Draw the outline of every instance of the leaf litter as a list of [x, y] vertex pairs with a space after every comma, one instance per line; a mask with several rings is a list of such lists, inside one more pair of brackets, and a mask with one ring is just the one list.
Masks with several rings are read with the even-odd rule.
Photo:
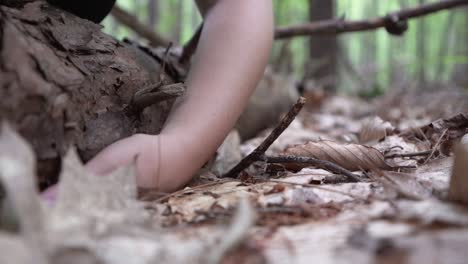
[[240, 152], [244, 156], [259, 145], [267, 134], [240, 144], [236, 134], [220, 148], [218, 158], [212, 161], [212, 172], [205, 172], [189, 186], [178, 192], [160, 197], [156, 194], [147, 199], [138, 199], [133, 167], [123, 168], [105, 177], [95, 177], [86, 172], [74, 151], [70, 150], [63, 162], [58, 201], [52, 206], [41, 201], [36, 190], [34, 157], [30, 146], [5, 124], [0, 132], [0, 176], [9, 201], [1, 209], [1, 220], [9, 216], [18, 222], [19, 229], [0, 232], [0, 263], [229, 263], [237, 261], [256, 263], [349, 263], [350, 259], [358, 263], [464, 263], [468, 243], [468, 207], [449, 195], [452, 171], [466, 184], [466, 170], [454, 169], [455, 148], [468, 132], [467, 112], [439, 119], [430, 113], [417, 113], [423, 120], [433, 120], [423, 125], [408, 127], [411, 122], [418, 123], [410, 109], [390, 105], [388, 113], [399, 111], [398, 119], [375, 115], [375, 107], [346, 97], [333, 97], [324, 102], [322, 112], [303, 112], [268, 150], [267, 155], [305, 156], [332, 162], [361, 176], [362, 182], [350, 182], [336, 173], [304, 165], [291, 170], [284, 164], [272, 171], [266, 163], [259, 160], [242, 173], [240, 179], [220, 179], [212, 175], [220, 175], [238, 162]]

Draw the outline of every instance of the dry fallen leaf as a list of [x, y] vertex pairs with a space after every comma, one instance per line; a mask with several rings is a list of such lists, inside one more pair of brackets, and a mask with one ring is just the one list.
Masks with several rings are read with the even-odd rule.
[[374, 117], [368, 119], [364, 122], [360, 132], [359, 137], [360, 143], [365, 144], [365, 143], [376, 142], [384, 138], [388, 135], [395, 129], [391, 123], [383, 121], [380, 117]]
[[[0, 132], [0, 181], [3, 185], [5, 189], [9, 199], [12, 211], [16, 213], [16, 217], [20, 227], [20, 234], [21, 238], [15, 246], [18, 246], [19, 252], [24, 247], [28, 248], [29, 254], [25, 256], [16, 255], [15, 258], [24, 259], [30, 258], [35, 263], [43, 264], [47, 263], [45, 251], [46, 247], [44, 233], [45, 229], [44, 214], [36, 188], [37, 183], [34, 173], [36, 167], [35, 158], [31, 146], [12, 129], [7, 123], [3, 123]], [[8, 251], [1, 252], [6, 246], [0, 243], [0, 263], [11, 263]]]
[[[308, 157], [332, 162], [342, 167], [351, 171], [374, 169], [391, 169], [391, 167], [385, 162], [383, 154], [374, 148], [362, 145], [354, 144], [342, 144], [331, 141], [320, 141], [318, 142], [309, 142], [305, 144], [291, 147], [285, 150], [284, 154], [294, 156]], [[302, 168], [309, 165], [298, 164], [296, 165]]]

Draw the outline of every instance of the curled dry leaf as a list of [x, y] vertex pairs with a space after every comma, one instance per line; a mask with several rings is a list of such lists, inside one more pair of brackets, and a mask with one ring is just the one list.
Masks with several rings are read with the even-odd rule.
[[[288, 155], [297, 156], [308, 157], [332, 162], [342, 167], [351, 171], [374, 169], [391, 169], [391, 167], [385, 162], [383, 154], [381, 152], [374, 148], [357, 144], [342, 144], [331, 141], [321, 141], [317, 142], [309, 142], [305, 144], [291, 147], [285, 150], [284, 154]], [[293, 169], [306, 167], [309, 165], [303, 164], [294, 164]]]
[[461, 138], [468, 132], [468, 113], [460, 113], [449, 118], [439, 119], [427, 125], [417, 128], [419, 129], [411, 128], [404, 131], [399, 135], [408, 140], [420, 142], [422, 138], [423, 139], [430, 142], [432, 146], [436, 145], [438, 143], [443, 147], [441, 150], [443, 153], [448, 155], [456, 144], [452, 144], [456, 142]]
[[359, 137], [360, 143], [365, 143], [376, 142], [384, 138], [389, 134], [395, 129], [391, 123], [383, 121], [381, 118], [376, 116], [377, 117], [370, 118], [365, 121], [364, 122], [360, 131]]
[[54, 229], [59, 230], [63, 228], [69, 230], [73, 228], [83, 228], [94, 222], [99, 222], [106, 226], [110, 226], [114, 224], [122, 224], [137, 223], [143, 221], [147, 217], [142, 208], [143, 205], [136, 200], [137, 194], [136, 176], [134, 164], [119, 169], [103, 177], [98, 177], [87, 171], [77, 155], [76, 151], [72, 148], [68, 152], [63, 161], [62, 170], [60, 177], [61, 181], [58, 187], [58, 195], [56, 203], [49, 214], [49, 223]]

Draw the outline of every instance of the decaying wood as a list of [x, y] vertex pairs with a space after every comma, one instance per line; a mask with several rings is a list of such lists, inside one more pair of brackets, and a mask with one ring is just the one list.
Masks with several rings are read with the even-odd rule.
[[[38, 169], [41, 176], [58, 174], [60, 159], [69, 145], [75, 145], [83, 160], [88, 160], [104, 147], [117, 140], [139, 132], [152, 134], [159, 133], [162, 123], [170, 108], [170, 103], [155, 105], [146, 104], [138, 111], [126, 111], [137, 93], [142, 89], [160, 81], [160, 62], [134, 45], [125, 44], [101, 32], [101, 26], [79, 18], [50, 6], [42, 1], [35, 1], [19, 9], [7, 7], [0, 4], [0, 105], [0, 120], [9, 120], [18, 131], [31, 142], [38, 160]], [[163, 73], [168, 84], [172, 83], [173, 78]], [[41, 178], [43, 184], [47, 184], [44, 178]]]

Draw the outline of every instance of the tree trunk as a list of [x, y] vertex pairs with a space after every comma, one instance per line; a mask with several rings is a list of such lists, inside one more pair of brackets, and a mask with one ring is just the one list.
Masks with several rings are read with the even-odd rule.
[[[419, 64], [418, 71], [418, 80], [421, 86], [426, 82], [426, 69], [425, 71], [426, 64], [425, 66], [426, 60], [425, 54], [426, 46], [426, 39], [425, 37], [427, 33], [426, 30], [426, 25], [425, 18], [421, 18], [418, 22], [419, 25], [417, 30], [418, 30], [417, 38], [418, 60], [418, 66]], [[422, 5], [426, 2], [423, 0], [419, 0], [419, 5]]]
[[[136, 92], [159, 81], [160, 66], [155, 59], [156, 55], [151, 56], [135, 46], [120, 42], [101, 32], [101, 26], [56, 9], [41, 1], [36, 1], [18, 9], [0, 5], [0, 120], [8, 120], [32, 144], [37, 156], [40, 181], [43, 185], [47, 185], [53, 177], [57, 175], [60, 165], [60, 158], [70, 146], [76, 146], [82, 158], [86, 161], [107, 145], [138, 132], [153, 134], [159, 132], [170, 107], [170, 102], [150, 106], [141, 110], [135, 110], [133, 98]], [[173, 80], [168, 75], [166, 80]]]
[[457, 25], [458, 27], [456, 31], [457, 33], [457, 45], [455, 51], [456, 56], [464, 58], [464, 59], [456, 64], [453, 72], [451, 78], [455, 84], [461, 87], [466, 89], [468, 92], [468, 74], [467, 76], [468, 70], [468, 46], [465, 44], [468, 43], [468, 16], [465, 15], [468, 11], [468, 7], [465, 7], [456, 13], [459, 17], [461, 23]]
[[174, 31], [174, 39], [176, 39], [176, 41], [180, 43], [181, 41], [182, 32], [183, 8], [183, 0], [178, 0], [174, 3], [175, 15], [174, 27], [172, 31], [173, 33]]
[[154, 29], [158, 22], [159, 16], [159, 0], [149, 0], [148, 3], [148, 26]]
[[[315, 79], [324, 84], [325, 88], [330, 90], [334, 90], [335, 84], [327, 80], [335, 79], [336, 75], [337, 45], [337, 38], [334, 36], [315, 36], [310, 38], [310, 60], [317, 62], [317, 66], [310, 74], [309, 78]], [[333, 18], [335, 9], [334, 0], [329, 0], [325, 1], [321, 0], [309, 0], [309, 17], [311, 22], [316, 21]]]

